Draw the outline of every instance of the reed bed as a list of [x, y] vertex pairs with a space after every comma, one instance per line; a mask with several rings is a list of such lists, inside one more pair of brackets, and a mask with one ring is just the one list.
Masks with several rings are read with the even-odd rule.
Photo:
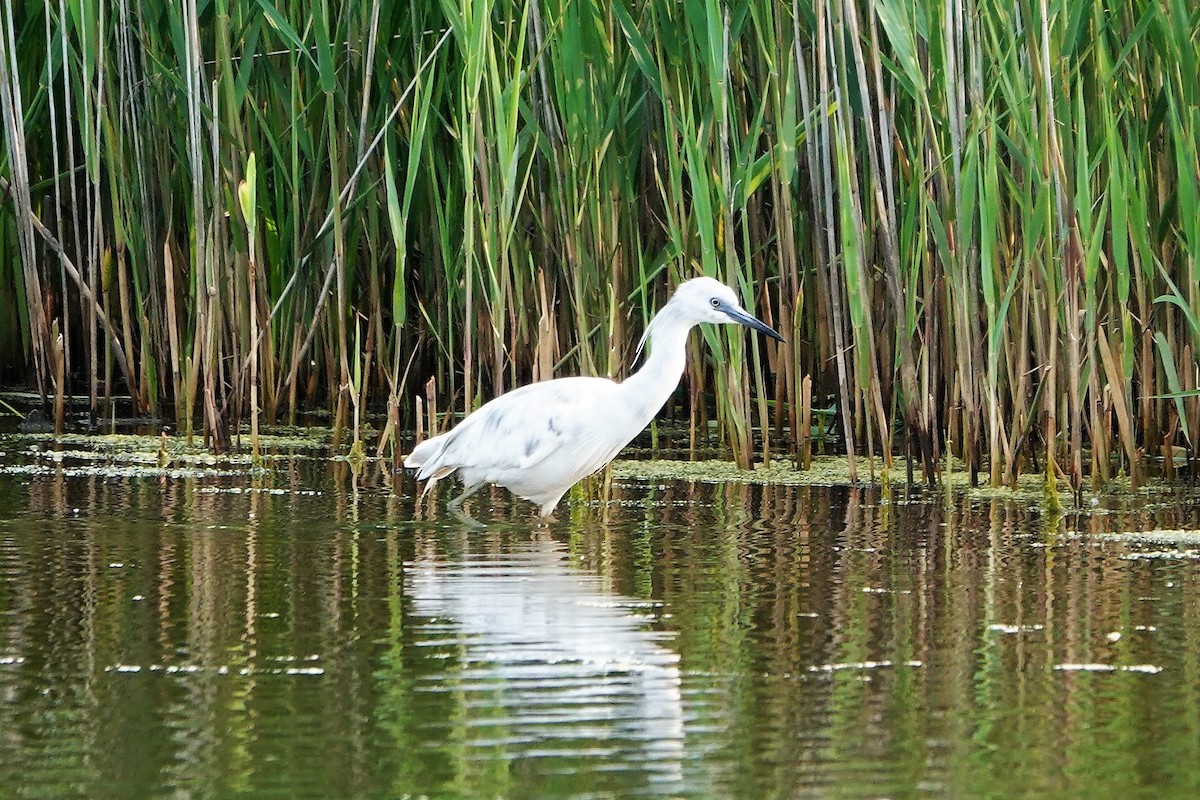
[[1183, 1], [951, 0], [946, 1], [492, 0], [407, 4], [282, 0], [3, 2], [0, 26], [3, 215], [0, 338], [3, 378], [28, 378], [47, 398], [83, 392], [98, 413], [115, 393], [225, 447], [240, 424], [284, 421], [314, 406], [332, 410], [336, 432], [361, 449], [364, 411], [388, 409], [378, 453], [390, 451], [401, 428], [445, 426], [446, 419], [522, 382], [575, 373], [624, 376], [645, 323], [676, 282], [703, 272], [737, 286], [750, 310], [785, 332], [786, 345], [709, 328], [691, 350], [689, 379], [671, 409], [702, 439], [714, 429], [740, 463], [785, 456], [806, 462], [816, 411], [832, 404], [855, 471], [904, 457], [914, 479], [933, 482], [948, 452], [992, 484], [1015, 483], [1023, 472], [1100, 487], [1121, 474], [1139, 480], [1147, 460], [1191, 452], [1200, 428], [1200, 157], [1200, 11]]

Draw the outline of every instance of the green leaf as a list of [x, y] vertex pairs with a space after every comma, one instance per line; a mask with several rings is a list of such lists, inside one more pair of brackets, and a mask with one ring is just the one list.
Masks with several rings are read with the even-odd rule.
[[1191, 439], [1183, 402], [1184, 395], [1175, 367], [1175, 360], [1168, 342], [1162, 331], [1155, 332], [1154, 338], [1160, 354], [1160, 361], [1167, 379], [1168, 386], [1173, 397], [1181, 428], [1185, 437], [1190, 443]]
[[384, 143], [384, 165], [387, 215], [395, 246], [395, 267], [393, 284], [392, 307], [394, 325], [401, 325], [405, 322], [407, 309], [406, 296], [405, 256], [407, 247], [404, 218], [400, 209], [395, 172], [389, 137]]
[[256, 153], [251, 152], [246, 166], [245, 179], [240, 182], [238, 188], [238, 198], [241, 210], [247, 226], [249, 238], [251, 242], [255, 241], [257, 224], [256, 169]]
[[884, 31], [892, 45], [896, 62], [901, 68], [905, 81], [906, 88], [911, 87], [910, 91], [915, 99], [920, 99], [926, 94], [925, 72], [921, 68], [918, 61], [916, 35], [912, 26], [906, 17], [902, 5], [893, 0], [875, 0], [875, 10]]
[[649, 48], [636, 23], [625, 6], [624, 0], [614, 0], [612, 10], [631, 49], [632, 58], [640, 71], [656, 94], [660, 98], [664, 96], [658, 68], [650, 52]]
[[315, 67], [317, 62], [312, 57], [309, 48], [291, 25], [287, 21], [270, 0], [257, 0], [269, 23], [292, 47], [295, 51], [304, 55]]
[[328, 96], [336, 90], [336, 79], [329, 25], [325, 0], [316, 0], [315, 29], [318, 74], [321, 90]]

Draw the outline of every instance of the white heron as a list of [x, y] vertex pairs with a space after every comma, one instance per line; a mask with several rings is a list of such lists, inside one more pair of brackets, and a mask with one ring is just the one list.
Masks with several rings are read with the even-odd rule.
[[542, 518], [550, 515], [570, 486], [608, 464], [618, 452], [649, 424], [677, 386], [685, 369], [687, 336], [693, 327], [701, 323], [734, 323], [751, 327], [777, 340], [784, 341], [778, 333], [743, 309], [732, 289], [713, 278], [701, 277], [681, 283], [667, 304], [652, 319], [639, 344], [638, 353], [648, 341], [651, 349], [641, 368], [621, 383], [598, 377], [568, 377], [539, 382], [510, 391], [486, 403], [451, 430], [420, 443], [405, 460], [405, 467], [418, 469], [416, 479], [427, 481], [423, 495], [439, 480], [458, 471], [465, 490], [449, 504], [456, 513], [464, 500], [486, 484], [500, 485], [520, 497], [539, 505]]

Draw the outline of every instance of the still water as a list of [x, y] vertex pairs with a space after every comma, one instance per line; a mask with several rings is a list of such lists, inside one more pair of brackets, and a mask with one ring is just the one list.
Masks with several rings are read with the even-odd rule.
[[876, 490], [622, 481], [603, 505], [573, 497], [549, 526], [535, 526], [530, 508], [498, 491], [468, 505], [490, 528], [474, 531], [439, 512], [447, 494], [419, 504], [410, 481], [369, 471], [356, 479], [344, 463], [297, 457], [258, 477], [107, 477], [56, 467], [0, 479], [0, 796], [18, 798], [624, 798], [1197, 797], [1200, 790], [1200, 552], [1177, 543], [1114, 541], [1102, 533], [1200, 527], [1200, 506], [1146, 497], [1103, 505], [1084, 518], [1053, 519], [1021, 505], [959, 498], [883, 498]]

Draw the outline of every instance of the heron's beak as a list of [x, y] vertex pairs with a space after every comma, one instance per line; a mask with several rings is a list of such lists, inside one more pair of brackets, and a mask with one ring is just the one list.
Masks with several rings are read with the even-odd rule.
[[785, 339], [777, 332], [762, 322], [739, 307], [726, 305], [723, 304], [720, 310], [724, 311], [732, 320], [738, 323], [754, 329], [780, 342], [785, 342]]

